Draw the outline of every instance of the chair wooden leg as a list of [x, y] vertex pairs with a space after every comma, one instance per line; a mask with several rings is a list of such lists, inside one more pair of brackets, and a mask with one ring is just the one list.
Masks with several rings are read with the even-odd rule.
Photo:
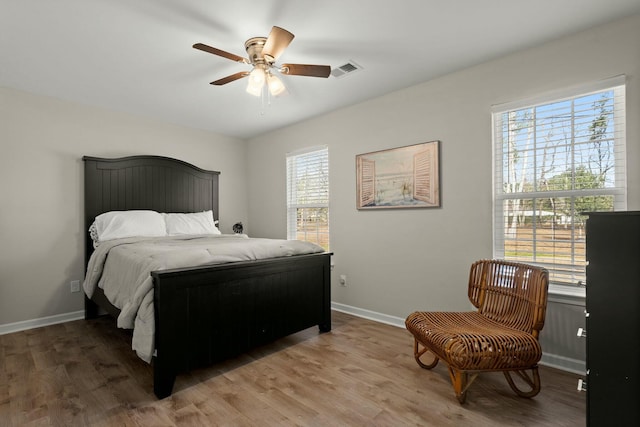
[[518, 395], [522, 397], [529, 398], [536, 396], [540, 392], [541, 386], [540, 378], [537, 365], [531, 369], [531, 374], [530, 376], [527, 370], [518, 370], [514, 371], [522, 381], [528, 385], [530, 389], [529, 391], [523, 390], [520, 389], [511, 376], [511, 371], [503, 371], [504, 375], [512, 390]]
[[[415, 359], [419, 366], [425, 369], [431, 369], [435, 367], [438, 363], [439, 359], [433, 352], [431, 352], [425, 347], [420, 348], [419, 340], [414, 339], [414, 355]], [[434, 359], [429, 363], [425, 363], [420, 359], [425, 353], [430, 353]]]
[[469, 377], [468, 373], [463, 371], [456, 370], [456, 368], [448, 367], [449, 374], [451, 379], [455, 394], [460, 403], [463, 404], [465, 403], [467, 390], [476, 378], [477, 378], [478, 374], [476, 373]]

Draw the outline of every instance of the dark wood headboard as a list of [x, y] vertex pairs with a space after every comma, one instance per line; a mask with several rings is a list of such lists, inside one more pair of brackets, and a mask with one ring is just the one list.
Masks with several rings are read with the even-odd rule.
[[142, 155], [110, 159], [85, 156], [83, 160], [85, 165], [85, 213], [86, 253], [87, 261], [93, 249], [91, 240], [88, 235], [88, 229], [98, 214], [116, 210], [154, 210], [160, 212], [172, 212], [183, 213], [213, 210], [215, 221], [219, 218], [219, 172], [204, 170], [181, 160], [158, 156]]

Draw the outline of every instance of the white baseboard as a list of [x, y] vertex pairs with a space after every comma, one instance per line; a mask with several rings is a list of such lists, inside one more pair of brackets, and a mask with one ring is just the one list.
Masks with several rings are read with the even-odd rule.
[[574, 359], [563, 356], [551, 354], [543, 353], [542, 360], [538, 363], [541, 365], [550, 367], [580, 375], [585, 375], [586, 371], [586, 362], [582, 360]]
[[[331, 306], [333, 310], [353, 315], [359, 317], [378, 322], [387, 324], [398, 327], [405, 328], [405, 319], [368, 310], [343, 304], [332, 302]], [[563, 356], [544, 353], [539, 364], [546, 366], [573, 373], [583, 375], [586, 371], [586, 361], [573, 359]]]
[[360, 308], [338, 303], [332, 301], [331, 306], [333, 310], [353, 315], [359, 317], [378, 322], [387, 324], [398, 327], [405, 328], [405, 319], [376, 312]]
[[67, 313], [35, 319], [0, 325], [0, 335], [2, 335], [36, 328], [46, 326], [82, 319], [84, 318], [84, 310]]

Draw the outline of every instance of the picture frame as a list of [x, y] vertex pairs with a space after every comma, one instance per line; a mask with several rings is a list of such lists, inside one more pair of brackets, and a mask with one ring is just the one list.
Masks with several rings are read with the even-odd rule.
[[358, 210], [379, 209], [433, 208], [441, 206], [440, 177], [440, 140], [360, 154], [356, 155], [356, 173], [357, 177], [356, 202]]

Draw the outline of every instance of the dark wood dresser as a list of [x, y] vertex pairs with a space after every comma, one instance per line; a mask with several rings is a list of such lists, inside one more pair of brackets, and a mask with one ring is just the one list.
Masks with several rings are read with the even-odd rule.
[[587, 400], [587, 426], [640, 426], [640, 211], [630, 212], [589, 213], [586, 228], [586, 257], [588, 261], [586, 295], [586, 324], [587, 352], [586, 356], [587, 376], [586, 380]]

